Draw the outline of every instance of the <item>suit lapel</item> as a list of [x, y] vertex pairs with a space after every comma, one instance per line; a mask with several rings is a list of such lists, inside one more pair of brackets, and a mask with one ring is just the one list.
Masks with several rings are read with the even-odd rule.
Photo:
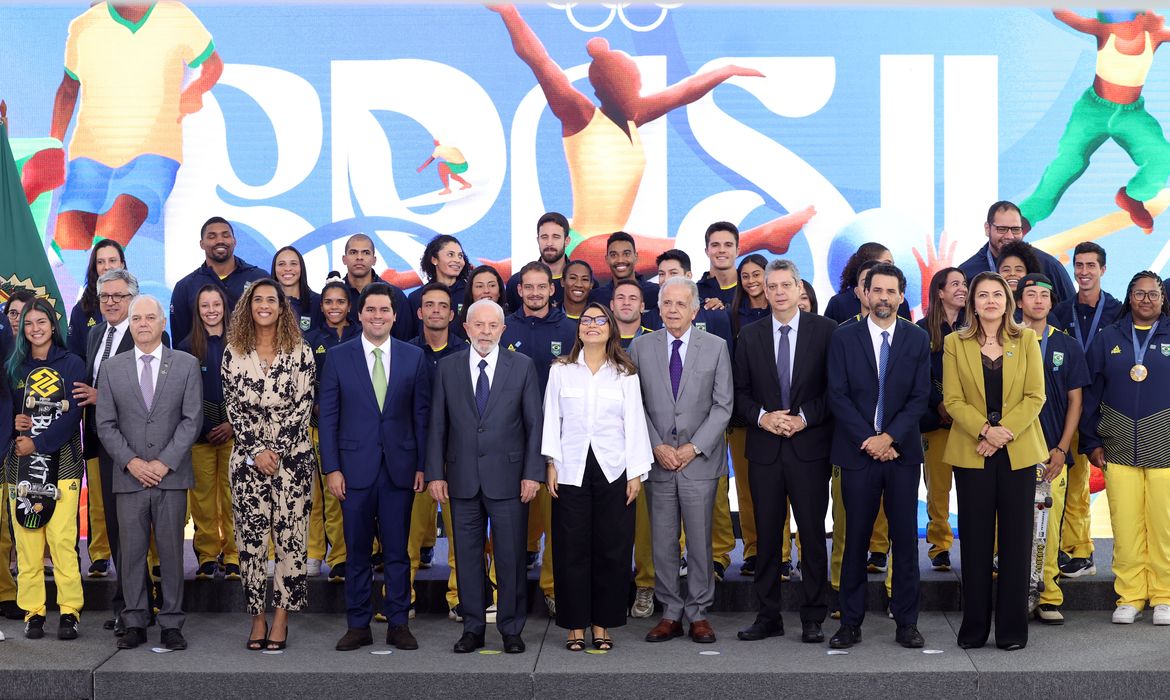
[[[887, 362], [887, 374], [893, 369], [898, 366], [897, 363], [905, 348], [905, 343], [907, 336], [910, 332], [909, 327], [914, 325], [899, 319], [895, 323], [895, 332], [891, 339], [891, 346], [889, 356]], [[874, 355], [871, 351], [870, 356]]]
[[[140, 374], [138, 370], [138, 364], [131, 355], [131, 361], [125, 364], [127, 386], [133, 386], [135, 398], [144, 414], [148, 415], [149, 411], [146, 407], [145, 402], [142, 397]], [[113, 355], [108, 361], [113, 360]]]
[[127, 327], [123, 334], [118, 346], [111, 355], [111, 356], [125, 352], [134, 348], [134, 341], [128, 327]]
[[154, 408], [158, 405], [159, 398], [164, 395], [162, 390], [164, 385], [168, 380], [169, 374], [169, 369], [173, 359], [173, 352], [168, 348], [162, 345], [162, 355], [159, 367], [158, 376], [154, 386], [154, 395], [149, 413], [152, 413]]
[[[774, 340], [774, 332], [771, 316], [768, 316], [769, 322], [761, 327], [758, 332], [761, 337], [759, 348], [765, 360], [763, 364], [768, 367], [768, 374], [773, 381], [773, 385], [778, 396], [780, 384]], [[803, 337], [798, 334], [796, 347], [791, 349], [795, 354], [793, 366], [793, 374], [799, 377], [805, 363], [799, 350], [805, 347], [809, 342], [806, 337], [804, 342], [800, 339]]]
[[[471, 374], [468, 362], [463, 362], [456, 372], [455, 381], [457, 385], [455, 391], [458, 397], [454, 398], [449, 397], [448, 401], [456, 400], [465, 402], [468, 409], [473, 416], [478, 416], [478, 413], [474, 397], [474, 384], [471, 378]], [[475, 353], [474, 348], [469, 348], [469, 358], [471, 353]]]
[[355, 374], [359, 379], [359, 383], [362, 387], [361, 392], [365, 400], [380, 413], [382, 408], [377, 405], [376, 396], [373, 389], [373, 385], [369, 369], [366, 363], [364, 352], [364, 346], [359, 339], [354, 345], [351, 357]]
[[682, 397], [686, 387], [688, 378], [693, 372], [694, 368], [700, 361], [697, 355], [703, 350], [698, 329], [692, 326], [686, 355], [683, 361], [683, 370], [680, 379], [677, 400]]
[[[501, 348], [498, 355], [497, 364], [493, 375], [487, 403], [482, 418], [486, 418], [500, 401], [499, 395], [503, 393], [502, 389], [512, 371], [514, 360], [512, 352]], [[473, 411], [476, 410], [474, 403], [474, 387], [471, 393], [473, 400]], [[467, 374], [470, 382], [470, 373]]]
[[404, 375], [405, 369], [395, 356], [394, 350], [395, 340], [391, 337], [386, 345], [387, 351], [386, 356], [390, 363], [389, 373], [387, 377], [387, 388], [385, 396], [386, 400], [380, 408], [380, 412], [384, 413], [393, 391], [396, 391], [399, 385], [405, 386], [406, 383]]
[[668, 353], [669, 345], [668, 340], [670, 339], [669, 332], [664, 330], [655, 331], [653, 337], [655, 342], [650, 346], [650, 352], [657, 354], [657, 358], [651, 360], [656, 372], [660, 375], [659, 380], [667, 389], [668, 394], [674, 402], [674, 396], [670, 392], [671, 384], [669, 370], [669, 360], [670, 356]]
[[978, 341], [973, 338], [968, 341], [964, 341], [960, 344], [963, 349], [963, 356], [966, 362], [968, 371], [974, 380], [981, 400], [979, 406], [985, 406], [987, 401], [983, 372], [982, 357]]
[[[873, 347], [873, 343], [868, 324], [868, 317], [863, 317], [855, 323], [859, 326], [856, 341], [861, 347], [873, 374], [875, 385], [879, 378], [878, 366]], [[887, 370], [888, 370], [892, 357], [887, 359]], [[891, 352], [893, 349], [893, 344], [891, 344]]]
[[1021, 351], [1020, 350], [1020, 339], [1014, 339], [1008, 338], [1004, 348], [1003, 375], [1004, 397], [1010, 396], [1019, 364]]

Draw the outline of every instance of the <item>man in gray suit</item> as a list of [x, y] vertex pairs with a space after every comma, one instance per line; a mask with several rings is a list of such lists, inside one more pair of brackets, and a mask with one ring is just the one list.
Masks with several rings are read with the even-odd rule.
[[533, 361], [523, 354], [498, 348], [505, 327], [503, 310], [491, 300], [479, 300], [470, 306], [464, 327], [471, 346], [438, 361], [432, 395], [425, 475], [432, 498], [445, 505], [450, 497], [458, 585], [464, 616], [464, 633], [454, 646], [455, 653], [470, 653], [483, 646], [486, 626], [484, 543], [490, 519], [498, 585], [497, 623], [506, 653], [522, 653], [526, 648], [521, 636], [526, 619], [526, 551], [528, 503], [535, 497], [546, 472], [541, 450], [543, 408], [538, 376]]
[[[727, 475], [725, 431], [733, 410], [733, 381], [727, 342], [692, 325], [700, 304], [695, 282], [681, 276], [667, 280], [660, 289], [658, 302], [664, 328], [634, 339], [629, 352], [638, 367], [649, 432], [655, 458], [646, 486], [650, 516], [657, 599], [665, 606], [663, 618], [646, 636], [646, 642], [661, 642], [683, 635], [681, 620], [684, 614], [690, 623], [689, 635], [696, 643], [715, 643], [716, 637], [705, 615], [714, 598], [714, 576], [712, 550], [712, 514], [719, 477]], [[685, 603], [680, 593], [679, 558], [680, 514], [687, 533], [688, 591]]]
[[139, 295], [129, 304], [130, 332], [134, 339], [134, 350], [108, 358], [99, 368], [96, 425], [99, 437], [113, 464], [112, 489], [116, 497], [121, 545], [119, 575], [126, 605], [121, 614], [128, 630], [117, 642], [118, 649], [131, 649], [145, 642], [150, 603], [145, 570], [152, 527], [154, 532], [162, 574], [162, 609], [157, 618], [161, 628], [161, 642], [168, 650], [184, 650], [188, 646], [180, 631], [185, 618], [181, 608], [183, 596], [183, 534], [188, 489], [194, 485], [190, 451], [202, 425], [202, 388], [199, 362], [192, 356], [161, 344], [166, 316], [157, 298]]

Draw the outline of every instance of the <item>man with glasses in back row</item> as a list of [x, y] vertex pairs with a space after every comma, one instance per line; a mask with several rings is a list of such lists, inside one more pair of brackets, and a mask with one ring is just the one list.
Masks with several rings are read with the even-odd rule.
[[[999, 257], [1003, 246], [1010, 242], [1023, 239], [1027, 232], [1024, 226], [1018, 206], [1009, 201], [998, 201], [990, 206], [984, 228], [988, 241], [974, 255], [958, 266], [968, 280], [972, 280], [978, 273], [986, 271], [997, 272]], [[1037, 248], [1035, 251], [1045, 274], [1053, 283], [1053, 290], [1057, 299], [1061, 300], [1069, 298], [1075, 294], [1076, 290], [1065, 268], [1055, 257]]]

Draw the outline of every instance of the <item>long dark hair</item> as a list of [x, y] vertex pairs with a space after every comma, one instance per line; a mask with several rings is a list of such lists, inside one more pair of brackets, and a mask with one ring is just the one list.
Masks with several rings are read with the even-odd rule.
[[861, 245], [848, 260], [840, 275], [838, 291], [843, 292], [849, 289], [853, 289], [857, 284], [858, 268], [862, 263], [876, 258], [889, 250], [885, 245], [877, 242], [866, 242]]
[[25, 378], [22, 374], [24, 364], [29, 354], [31, 349], [23, 329], [26, 318], [30, 312], [40, 312], [46, 315], [50, 323], [51, 331], [51, 344], [62, 349], [66, 348], [57, 319], [57, 315], [51, 304], [44, 298], [36, 297], [23, 308], [18, 324], [19, 331], [16, 335], [14, 348], [6, 367], [11, 386], [15, 387], [21, 383]]
[[461, 254], [464, 254], [464, 264], [455, 280], [467, 278], [469, 266], [461, 243], [456, 237], [446, 234], [439, 234], [432, 238], [425, 248], [420, 261], [420, 266], [428, 281], [438, 281], [436, 266], [431, 259], [438, 256], [439, 252], [448, 244], [453, 243], [459, 246]]
[[480, 265], [473, 269], [467, 277], [467, 283], [465, 289], [462, 309], [459, 314], [460, 325], [466, 323], [467, 312], [473, 301], [473, 284], [475, 277], [481, 274], [492, 274], [496, 279], [499, 291], [499, 298], [495, 301], [503, 310], [506, 317], [508, 313], [506, 287], [505, 283], [498, 270], [489, 265]]
[[1146, 278], [1155, 280], [1158, 284], [1161, 292], [1161, 308], [1160, 315], [1165, 316], [1170, 315], [1170, 297], [1168, 297], [1161, 279], [1158, 274], [1152, 271], [1147, 270], [1136, 273], [1131, 279], [1127, 287], [1125, 298], [1122, 308], [1121, 316], [1130, 316], [1132, 319], [1132, 311], [1131, 296], [1135, 286], [1138, 281]]
[[810, 305], [810, 313], [817, 314], [819, 306], [815, 290], [810, 282], [806, 279], [802, 277], [801, 282], [804, 293], [808, 296]]
[[[738, 265], [736, 271], [736, 287], [729, 312], [732, 329], [732, 337], [738, 337], [740, 326], [739, 309], [748, 296], [744, 291], [740, 276], [746, 264], [751, 263], [757, 265], [766, 272], [768, 261], [762, 254], [753, 253], [744, 257]], [[810, 299], [813, 303], [815, 312], [816, 298], [810, 294]]]
[[228, 329], [232, 310], [225, 292], [221, 286], [213, 284], [206, 284], [200, 288], [195, 296], [191, 313], [195, 321], [192, 326], [189, 338], [190, 353], [197, 358], [201, 364], [206, 364], [209, 335], [199, 313], [200, 299], [204, 293], [216, 293], [220, 298], [223, 306], [221, 339], [228, 337]]
[[87, 314], [91, 314], [99, 308], [97, 292], [97, 281], [99, 276], [97, 272], [97, 259], [99, 251], [105, 248], [116, 248], [124, 270], [127, 267], [124, 248], [119, 242], [112, 239], [104, 239], [96, 243], [90, 254], [85, 279], [85, 288], [80, 300], [82, 308]]
[[[582, 312], [582, 319], [588, 310], [593, 309], [601, 311], [606, 319], [609, 333], [605, 348], [606, 362], [614, 366], [618, 373], [632, 376], [637, 373], [637, 367], [627, 353], [621, 348], [620, 337], [616, 319], [609, 308], [597, 302], [589, 302]], [[578, 320], [573, 347], [568, 354], [558, 357], [557, 361], [563, 364], [576, 364], [583, 348], [583, 344], [580, 337], [580, 320]]]
[[963, 274], [962, 270], [956, 267], [947, 267], [936, 272], [930, 281], [926, 321], [927, 330], [930, 336], [930, 347], [932, 352], [938, 352], [942, 347], [944, 337], [941, 326], [946, 322], [946, 316], [944, 306], [938, 299], [938, 294], [945, 289], [949, 276], [956, 272]]
[[300, 268], [300, 277], [298, 283], [298, 298], [303, 304], [308, 304], [311, 296], [311, 291], [306, 278], [306, 269], [304, 259], [299, 250], [292, 246], [285, 246], [276, 251], [272, 259], [270, 270], [270, 275], [274, 280], [278, 280], [276, 273], [276, 262], [281, 253], [286, 251], [290, 251], [294, 253], [298, 261]]

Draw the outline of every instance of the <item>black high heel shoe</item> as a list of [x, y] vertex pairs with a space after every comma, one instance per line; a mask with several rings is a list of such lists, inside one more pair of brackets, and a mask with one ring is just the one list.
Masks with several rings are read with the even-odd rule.
[[265, 621], [265, 628], [264, 637], [256, 639], [249, 639], [246, 645], [246, 649], [254, 651], [260, 651], [264, 649], [267, 643], [267, 637], [269, 629], [267, 621]]
[[266, 640], [265, 649], [267, 651], [275, 651], [287, 649], [288, 635], [289, 637], [289, 629], [286, 621], [285, 640], [277, 641], [269, 639]]

